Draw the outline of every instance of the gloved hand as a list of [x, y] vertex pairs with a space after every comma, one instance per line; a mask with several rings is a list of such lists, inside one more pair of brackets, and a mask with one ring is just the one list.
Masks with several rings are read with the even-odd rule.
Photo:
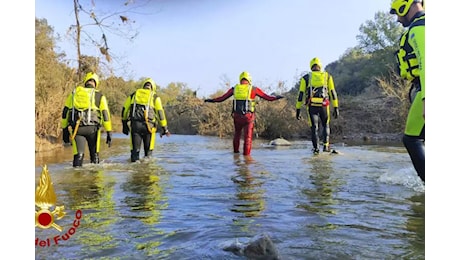
[[300, 114], [300, 109], [296, 109], [296, 119], [299, 120], [302, 118]]
[[112, 140], [111, 136], [111, 132], [109, 131], [108, 131], [107, 132], [106, 144], [107, 144], [109, 148], [111, 145]]
[[277, 100], [280, 99], [284, 98], [284, 96], [280, 95], [278, 95], [276, 96]]
[[128, 124], [127, 120], [122, 120], [123, 128], [122, 130], [123, 134], [128, 135], [130, 130]]
[[207, 102], [214, 103], [214, 100], [210, 99], [205, 99], [204, 102]]
[[339, 115], [339, 111], [338, 107], [334, 107], [333, 115], [335, 119], [337, 119]]
[[168, 138], [170, 135], [170, 133], [168, 129], [166, 128], [168, 127], [162, 127], [162, 131], [163, 130], [161, 134], [160, 132], [160, 138], [162, 138], [165, 134]]
[[68, 127], [64, 127], [66, 128], [63, 128], [63, 141], [65, 144], [69, 144], [70, 142], [70, 133]]

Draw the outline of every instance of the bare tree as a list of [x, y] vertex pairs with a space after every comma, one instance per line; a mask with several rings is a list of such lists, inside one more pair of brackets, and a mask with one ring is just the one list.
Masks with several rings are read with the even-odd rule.
[[[105, 11], [96, 6], [96, 0], [92, 0], [88, 7], [81, 4], [81, 0], [73, 0], [74, 4], [74, 12], [76, 24], [69, 27], [69, 33], [73, 34], [76, 45], [78, 68], [77, 70], [78, 78], [81, 79], [84, 72], [82, 68], [90, 66], [84, 63], [84, 55], [82, 53], [82, 41], [87, 41], [98, 50], [100, 56], [105, 59], [108, 70], [113, 71], [110, 65], [116, 53], [112, 51], [109, 44], [109, 38], [113, 42], [114, 37], [132, 41], [138, 36], [139, 32], [136, 27], [135, 15], [150, 15], [153, 13], [148, 11], [150, 0], [146, 0], [136, 3], [132, 0], [127, 0], [117, 8], [116, 3], [121, 1], [113, 1], [110, 6], [110, 11]], [[143, 10], [142, 12], [137, 10]], [[119, 8], [119, 10], [114, 9]]]

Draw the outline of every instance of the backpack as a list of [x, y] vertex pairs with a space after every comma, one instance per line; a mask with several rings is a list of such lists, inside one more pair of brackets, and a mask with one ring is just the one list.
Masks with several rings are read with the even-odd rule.
[[136, 121], [154, 122], [156, 113], [155, 108], [150, 106], [151, 103], [155, 103], [157, 96], [153, 91], [146, 89], [138, 89], [133, 95], [133, 99], [130, 114], [131, 120]]
[[[320, 74], [311, 72], [307, 74], [304, 78], [306, 80], [308, 89], [308, 95], [309, 99], [307, 100], [307, 104], [313, 106], [325, 106], [329, 105], [329, 99], [328, 86], [329, 76], [328, 72], [325, 71]], [[318, 76], [319, 75], [323, 78], [319, 78]]]
[[73, 91], [72, 96], [72, 101], [73, 103], [70, 121], [70, 125], [75, 125], [79, 121], [81, 125], [99, 125], [100, 121], [100, 117], [99, 108], [102, 94], [92, 88], [86, 88], [79, 86]]

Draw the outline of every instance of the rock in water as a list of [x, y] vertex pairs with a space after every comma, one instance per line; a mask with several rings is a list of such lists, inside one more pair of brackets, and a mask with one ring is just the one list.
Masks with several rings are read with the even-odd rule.
[[239, 256], [243, 256], [243, 245], [237, 241], [236, 243], [233, 243], [224, 247], [223, 249], [224, 251], [228, 251], [234, 253], [234, 254]]
[[269, 144], [273, 146], [290, 146], [291, 144], [290, 142], [283, 138], [279, 138], [272, 140]]
[[265, 234], [254, 237], [245, 243], [241, 243], [237, 241], [229, 245], [224, 246], [224, 251], [229, 251], [238, 256], [245, 256], [249, 260], [279, 260], [281, 259], [277, 250], [275, 246], [270, 237]]
[[249, 243], [243, 251], [244, 256], [248, 257], [249, 259], [260, 260], [276, 260], [280, 259], [276, 248], [274, 244], [270, 238], [266, 235], [262, 235], [262, 236], [256, 239]]

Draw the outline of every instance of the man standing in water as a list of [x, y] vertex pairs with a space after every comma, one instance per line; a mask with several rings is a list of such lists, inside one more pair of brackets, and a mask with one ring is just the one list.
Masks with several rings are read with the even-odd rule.
[[252, 139], [254, 124], [256, 118], [255, 114], [256, 96], [260, 97], [268, 101], [275, 101], [284, 97], [279, 95], [275, 96], [268, 95], [258, 87], [252, 85], [252, 77], [248, 72], [244, 71], [239, 76], [240, 83], [229, 89], [222, 96], [212, 99], [206, 99], [205, 102], [222, 102], [231, 97], [234, 96], [232, 112], [232, 115], [234, 123], [234, 130], [233, 147], [234, 153], [239, 153], [240, 140], [242, 131], [244, 128], [244, 142], [243, 155], [248, 156], [250, 155], [252, 146]]
[[422, 0], [392, 0], [390, 13], [397, 15], [398, 22], [409, 29], [401, 36], [400, 43], [400, 48], [397, 54], [400, 76], [405, 79], [411, 81], [411, 87], [409, 95], [411, 104], [407, 119], [403, 138], [403, 142], [409, 154], [414, 167], [419, 177], [425, 182], [425, 149], [424, 145], [425, 139], [425, 14]]
[[322, 62], [316, 57], [310, 61], [310, 66], [311, 72], [301, 78], [296, 106], [296, 119], [301, 120], [300, 110], [304, 104], [306, 105], [308, 118], [308, 124], [311, 129], [311, 135], [314, 154], [319, 154], [319, 122], [322, 126], [323, 152], [331, 152], [329, 140], [330, 132], [329, 121], [330, 123], [330, 102], [334, 108], [333, 113], [334, 118], [337, 119], [339, 115], [338, 105], [339, 106], [337, 93], [335, 89], [333, 78], [328, 72], [322, 70]]
[[[150, 78], [148, 78], [143, 81], [142, 86], [126, 98], [121, 114], [123, 129], [123, 134], [128, 135], [131, 131], [131, 163], [140, 160], [140, 154], [141, 146], [143, 145], [145, 157], [150, 157], [154, 151], [156, 132], [158, 127], [162, 127], [162, 131], [160, 134], [160, 138], [171, 135], [168, 129], [166, 116], [161, 99], [157, 94], [157, 87], [155, 82]], [[127, 124], [130, 120], [130, 125]]]

